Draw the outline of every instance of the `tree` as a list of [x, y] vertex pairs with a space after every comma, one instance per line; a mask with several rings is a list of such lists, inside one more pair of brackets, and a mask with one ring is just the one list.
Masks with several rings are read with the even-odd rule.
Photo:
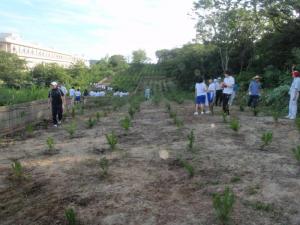
[[137, 64], [142, 64], [147, 62], [148, 60], [145, 50], [144, 50], [138, 49], [140, 50], [133, 51], [132, 54], [132, 63]]
[[26, 72], [26, 61], [21, 59], [15, 54], [8, 53], [3, 51], [0, 51], [0, 80], [2, 80], [7, 86], [12, 87], [19, 87], [25, 82], [27, 73]]
[[126, 67], [127, 65], [127, 63], [125, 57], [122, 55], [114, 55], [110, 57], [108, 61], [110, 65], [114, 68], [119, 68]]

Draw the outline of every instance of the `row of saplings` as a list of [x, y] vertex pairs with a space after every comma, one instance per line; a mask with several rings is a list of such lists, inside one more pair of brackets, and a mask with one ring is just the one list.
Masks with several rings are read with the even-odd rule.
[[[223, 225], [228, 224], [230, 220], [230, 215], [232, 211], [235, 199], [233, 191], [227, 187], [223, 193], [218, 193], [213, 196], [213, 206], [217, 217]], [[132, 120], [134, 117], [135, 113], [140, 111], [140, 100], [130, 102], [128, 110], [128, 116], [126, 116], [120, 120], [120, 124], [127, 134], [132, 124]], [[20, 162], [16, 160], [11, 164], [12, 174], [11, 178], [15, 181], [19, 182], [28, 179]], [[65, 217], [68, 225], [79, 225], [80, 223], [73, 208], [69, 208], [65, 210]], [[99, 165], [100, 175], [103, 179], [108, 176], [109, 161], [106, 157], [100, 158]], [[167, 111], [171, 119], [173, 119], [174, 124], [179, 128], [183, 126], [183, 121], [179, 119], [176, 112], [172, 111], [171, 106], [168, 102], [166, 106]], [[238, 119], [232, 118], [229, 122], [225, 113], [222, 116], [224, 123], [229, 123], [229, 126], [233, 131], [238, 132], [241, 126]], [[114, 132], [112, 132], [105, 135], [107, 143], [111, 150], [115, 150], [118, 140]], [[261, 150], [265, 149], [272, 142], [273, 136], [273, 132], [267, 132], [262, 134], [261, 141], [262, 139]], [[179, 157], [178, 161], [180, 166], [181, 166], [186, 170], [190, 177], [194, 177], [194, 167], [187, 161]], [[187, 150], [193, 152], [195, 149], [194, 145], [196, 137], [192, 129], [187, 136]], [[92, 128], [99, 121], [102, 116], [106, 116], [105, 113], [96, 112], [95, 118], [90, 117], [86, 123], [88, 128]], [[47, 149], [46, 154], [53, 154], [57, 152], [53, 137], [48, 137], [46, 141]], [[75, 132], [77, 127], [73, 120], [70, 124], [65, 127], [71, 138], [74, 138]], [[300, 164], [300, 146], [298, 146], [292, 150], [296, 159]]]

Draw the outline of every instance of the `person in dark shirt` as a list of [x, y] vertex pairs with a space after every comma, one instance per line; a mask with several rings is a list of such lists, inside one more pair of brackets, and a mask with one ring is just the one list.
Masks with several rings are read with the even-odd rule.
[[[65, 97], [63, 92], [58, 88], [58, 84], [56, 82], [52, 82], [51, 85], [51, 90], [48, 95], [48, 102], [49, 108], [51, 104], [52, 113], [52, 117], [54, 126], [57, 127], [58, 124], [61, 124], [63, 109], [63, 108], [65, 104]], [[58, 121], [57, 119], [58, 117]]]

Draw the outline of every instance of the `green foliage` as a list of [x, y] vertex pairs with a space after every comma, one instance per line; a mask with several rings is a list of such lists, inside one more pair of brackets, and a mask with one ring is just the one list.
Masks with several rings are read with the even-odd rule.
[[108, 144], [109, 145], [111, 150], [115, 150], [116, 148], [116, 146], [118, 142], [117, 137], [114, 132], [109, 133], [111, 134], [105, 134], [106, 139]]
[[179, 118], [177, 116], [173, 118], [174, 123], [178, 128], [183, 126], [183, 121]]
[[15, 54], [9, 53], [2, 51], [0, 51], [0, 82], [1, 80], [9, 87], [21, 87], [25, 82], [26, 84], [26, 71], [25, 73], [26, 64], [25, 60], [21, 59]]
[[300, 146], [296, 146], [298, 147], [292, 149], [295, 159], [299, 162], [300, 162]]
[[128, 131], [131, 126], [132, 126], [131, 120], [127, 115], [125, 118], [120, 121], [120, 123], [123, 129], [127, 131]]
[[274, 210], [274, 209], [273, 205], [269, 204], [270, 203], [265, 203], [258, 201], [257, 201], [253, 203], [250, 203], [250, 206], [256, 210], [264, 211], [266, 212], [270, 212]]
[[102, 177], [106, 177], [108, 174], [109, 162], [107, 158], [105, 157], [103, 158], [101, 158], [99, 163], [101, 170], [101, 175]]
[[46, 141], [47, 146], [49, 151], [53, 151], [54, 149], [54, 143], [55, 145], [54, 140], [52, 137], [48, 137]]
[[92, 128], [96, 125], [97, 121], [98, 120], [91, 118], [93, 117], [89, 117], [88, 121], [85, 123], [87, 123], [87, 127], [91, 129]]
[[275, 123], [278, 123], [278, 121], [280, 114], [278, 111], [273, 111], [272, 114], [273, 119]]
[[136, 112], [135, 108], [132, 106], [130, 106], [128, 110], [128, 112], [130, 116], [131, 119], [133, 119]]
[[253, 114], [255, 117], [258, 116], [259, 110], [256, 108], [253, 109]]
[[137, 64], [139, 64], [146, 63], [146, 62], [148, 59], [145, 51], [140, 49], [139, 50], [133, 51], [132, 54], [132, 63]]
[[104, 115], [103, 114], [102, 112], [100, 113], [101, 112], [96, 112], [96, 119], [98, 123], [100, 121], [100, 117]]
[[69, 134], [71, 139], [73, 137], [75, 133], [77, 128], [77, 125], [73, 120], [70, 124], [65, 127], [65, 129]]
[[271, 143], [273, 139], [273, 133], [271, 132], [266, 132], [262, 135], [261, 139], [263, 143], [262, 142], [261, 148], [263, 149]]
[[32, 86], [29, 88], [24, 88], [18, 89], [3, 87], [0, 86], [0, 97], [1, 95], [0, 102], [0, 106], [18, 104], [36, 100], [45, 99], [48, 97], [48, 91], [50, 91], [46, 88], [42, 88], [34, 86]]
[[16, 160], [16, 161], [13, 162], [11, 166], [12, 167], [12, 171], [14, 178], [19, 179], [17, 180], [24, 178], [24, 171], [23, 167], [20, 162]]
[[73, 119], [74, 119], [76, 115], [76, 111], [75, 107], [72, 107], [71, 111], [71, 115]]
[[221, 223], [225, 225], [230, 223], [230, 216], [233, 209], [233, 206], [235, 201], [235, 197], [233, 191], [226, 187], [224, 192], [221, 194], [218, 193], [213, 196], [213, 206], [215, 210], [217, 217]]
[[185, 169], [191, 179], [193, 177], [195, 173], [194, 168], [188, 161], [181, 159], [179, 159], [179, 162], [181, 166]]
[[177, 113], [175, 112], [170, 111], [169, 114], [170, 118], [174, 118], [173, 119], [177, 117]]
[[155, 95], [154, 93], [152, 100], [155, 105], [159, 105], [160, 101], [161, 103], [162, 98], [161, 94], [157, 93]]
[[242, 179], [238, 176], [235, 176], [231, 178], [230, 182], [232, 183], [236, 183], [240, 181]]
[[188, 149], [188, 150], [192, 151], [194, 147], [195, 139], [194, 131], [192, 129], [188, 135], [187, 134], [188, 142], [188, 147], [187, 145]]
[[73, 208], [69, 208], [65, 210], [65, 216], [67, 221], [67, 225], [75, 225], [77, 224], [76, 215], [76, 214]]
[[26, 131], [27, 136], [32, 136], [33, 134], [34, 129], [33, 124], [28, 124], [25, 129]]
[[245, 111], [243, 110], [245, 110], [243, 105], [240, 105], [240, 111], [243, 112]]
[[234, 118], [230, 120], [230, 127], [233, 131], [238, 132], [240, 128], [240, 123], [238, 119]]
[[171, 112], [171, 107], [170, 103], [166, 103], [167, 112], [171, 113], [169, 112]]

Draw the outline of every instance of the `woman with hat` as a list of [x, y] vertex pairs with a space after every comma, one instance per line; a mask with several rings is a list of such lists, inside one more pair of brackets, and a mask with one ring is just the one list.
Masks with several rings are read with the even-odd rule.
[[249, 90], [249, 96], [248, 107], [251, 107], [256, 108], [257, 105], [260, 97], [261, 88], [261, 84], [260, 81], [261, 77], [257, 75], [254, 78], [253, 76], [251, 83], [250, 81], [248, 92]]
[[289, 107], [289, 112], [288, 116], [285, 117], [292, 120], [293, 120], [296, 118], [297, 112], [297, 102], [299, 97], [300, 87], [300, 73], [297, 68], [293, 64], [292, 71], [293, 81], [290, 88], [289, 92], [290, 96]]

